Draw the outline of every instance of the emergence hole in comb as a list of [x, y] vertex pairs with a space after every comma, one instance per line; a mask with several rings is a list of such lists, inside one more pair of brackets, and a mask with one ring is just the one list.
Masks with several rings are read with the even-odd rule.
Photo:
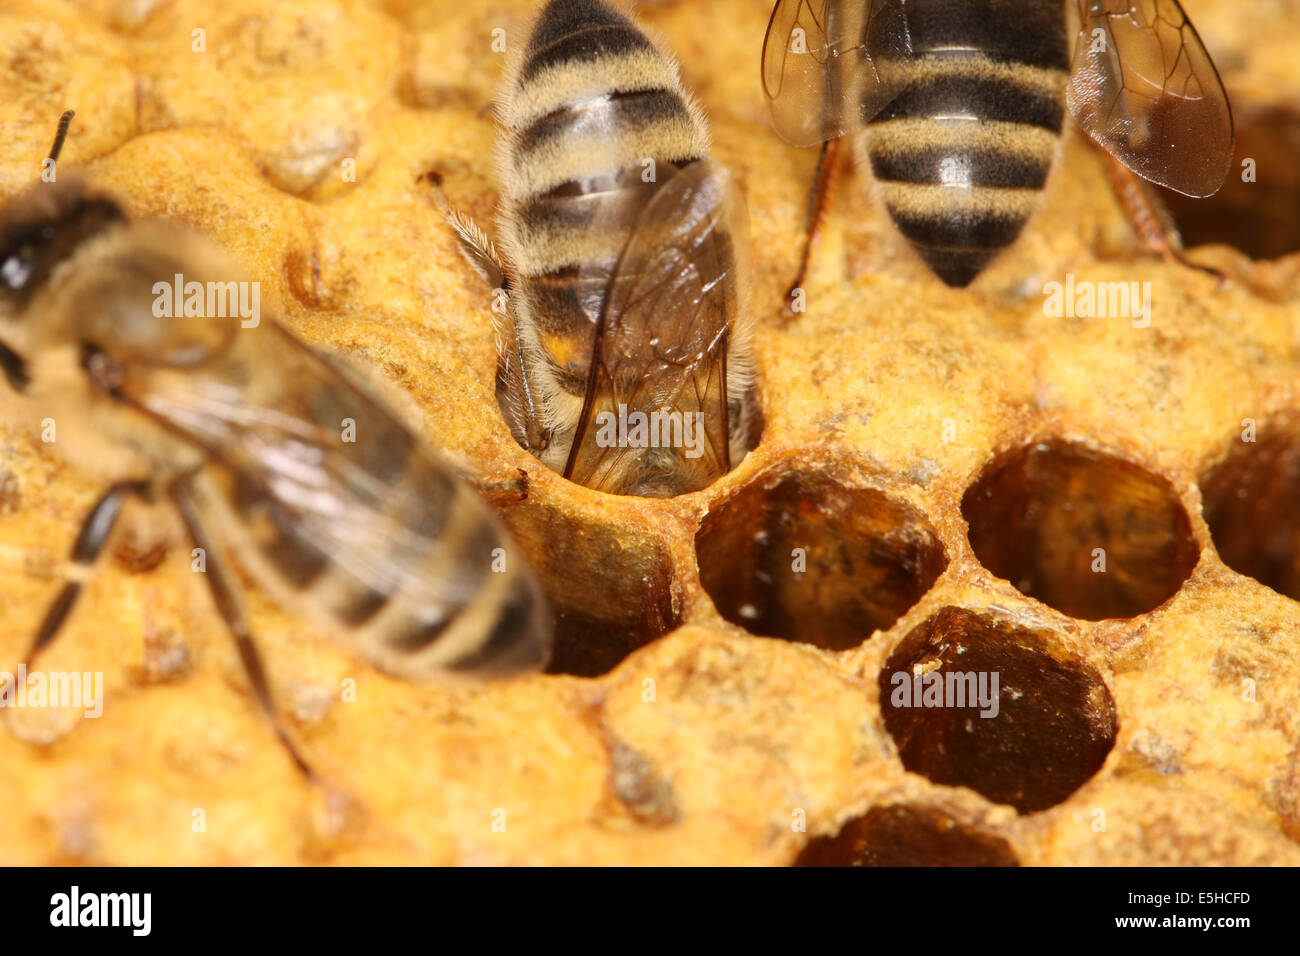
[[832, 651], [857, 647], [875, 631], [889, 628], [926, 593], [948, 564], [944, 548], [920, 511], [873, 488], [850, 486], [822, 473], [777, 470], [753, 482], [706, 517], [695, 539], [702, 584], [723, 617], [755, 634], [809, 643]]
[[1117, 723], [1114, 702], [1096, 669], [1050, 640], [1046, 634], [983, 617], [972, 611], [951, 607], [941, 610], [908, 634], [891, 654], [879, 676], [880, 703], [886, 727], [893, 738], [906, 768], [938, 784], [968, 787], [995, 802], [1009, 804], [1023, 814], [1042, 810], [1064, 801], [1100, 769], [1115, 742]]
[[[1186, 246], [1213, 244], [1229, 244], [1254, 259], [1275, 259], [1300, 250], [1300, 219], [1294, 212], [1300, 208], [1300, 167], [1295, 158], [1300, 155], [1300, 112], [1293, 108], [1276, 106], [1254, 107], [1233, 102], [1236, 140], [1234, 160], [1222, 189], [1212, 197], [1195, 199], [1162, 188], [1158, 191], [1174, 218]], [[1243, 181], [1243, 161], [1254, 160], [1254, 182]]]
[[1170, 482], [1131, 462], [1060, 440], [1023, 447], [994, 459], [963, 497], [962, 512], [969, 525], [969, 539], [976, 556], [990, 572], [1011, 582], [1019, 591], [1073, 617], [1091, 620], [1126, 618], [1149, 612], [1173, 596], [1194, 568], [1200, 556], [1189, 518]]
[[811, 840], [794, 862], [795, 866], [833, 867], [838, 866], [1019, 866], [1019, 860], [1005, 840], [962, 825], [939, 809], [902, 805], [875, 807], [845, 824], [836, 835]]
[[1287, 596], [1300, 600], [1300, 518], [1295, 507], [1300, 498], [1300, 414], [1292, 412], [1258, 426], [1252, 443], [1238, 439], [1225, 459], [1208, 471], [1200, 480], [1204, 515], [1219, 555], [1228, 566]]
[[548, 505], [531, 499], [506, 509], [501, 515], [523, 550], [548, 595], [556, 615], [554, 649], [547, 673], [594, 677], [610, 671], [631, 653], [678, 626], [681, 602], [667, 549], [655, 536], [631, 536], [626, 531], [569, 516]]

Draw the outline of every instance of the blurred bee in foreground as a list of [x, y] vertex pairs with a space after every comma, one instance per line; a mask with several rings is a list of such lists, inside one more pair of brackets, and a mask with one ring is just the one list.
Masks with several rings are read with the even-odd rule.
[[498, 112], [506, 133], [499, 156], [502, 181], [500, 252], [471, 220], [447, 210], [467, 259], [494, 288], [508, 291], [509, 310], [497, 316], [499, 405], [516, 440], [553, 469], [582, 485], [617, 494], [665, 497], [702, 489], [735, 466], [750, 448], [752, 372], [745, 314], [742, 263], [745, 210], [723, 169], [707, 160], [709, 140], [705, 117], [680, 83], [677, 65], [620, 12], [601, 0], [551, 0], [540, 14], [522, 56], [511, 71]]
[[[104, 549], [124, 503], [131, 497], [171, 503], [204, 559], [211, 596], [232, 633], [256, 699], [302, 771], [311, 771], [276, 718], [266, 676], [227, 555], [235, 556], [280, 601], [383, 670], [408, 679], [446, 674], [493, 675], [540, 667], [549, 655], [549, 615], [533, 574], [509, 549], [507, 535], [483, 501], [348, 370], [314, 351], [273, 321], [248, 322], [214, 315], [166, 314], [157, 296], [179, 276], [209, 290], [237, 273], [235, 266], [201, 238], [160, 221], [129, 222], [117, 203], [70, 179], [34, 185], [0, 209], [0, 368], [27, 406], [58, 423], [57, 449], [75, 463], [106, 474], [113, 482], [85, 519], [70, 556], [75, 565], [90, 566]], [[79, 596], [80, 582], [66, 583], [36, 632], [26, 664], [55, 637]], [[48, 164], [57, 159], [72, 113], [64, 115]]]
[[834, 171], [837, 137], [859, 133], [858, 155], [870, 163], [879, 194], [896, 226], [936, 274], [951, 287], [968, 285], [999, 251], [1013, 243], [1036, 207], [1058, 149], [1066, 104], [1077, 123], [1105, 150], [1117, 192], [1132, 222], [1151, 249], [1184, 260], [1176, 230], [1155, 196], [1137, 176], [1195, 198], [1217, 193], [1232, 161], [1234, 132], [1227, 98], [1211, 58], [1177, 0], [1077, 0], [1078, 33], [1070, 59], [1071, 0], [777, 0], [769, 24], [762, 56], [762, 80], [778, 133], [795, 145], [825, 143], [810, 203], [808, 238], [795, 287], [801, 286]]

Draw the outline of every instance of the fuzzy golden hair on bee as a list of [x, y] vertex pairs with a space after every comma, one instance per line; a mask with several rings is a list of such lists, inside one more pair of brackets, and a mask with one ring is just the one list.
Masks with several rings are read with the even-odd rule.
[[[747, 450], [747, 440], [737, 438], [747, 420], [752, 375], [743, 281], [744, 210], [726, 172], [708, 159], [710, 138], [703, 110], [683, 85], [677, 61], [621, 7], [601, 0], [550, 0], [535, 19], [528, 41], [512, 54], [495, 110], [501, 129], [496, 155], [500, 193], [497, 254], [483, 232], [456, 215], [448, 217], [471, 261], [499, 261], [509, 295], [509, 316], [499, 322], [498, 402], [516, 440], [552, 468], [576, 481], [615, 493], [663, 496], [699, 489], [729, 469]], [[710, 433], [709, 446], [683, 454], [652, 443], [639, 454], [610, 448], [596, 433], [597, 424], [618, 408], [642, 414], [700, 415]], [[652, 278], [662, 256], [677, 256], [676, 267]], [[670, 305], [649, 315], [656, 300]]]
[[[640, 165], [648, 157], [681, 164], [708, 156], [711, 140], [705, 111], [682, 83], [680, 66], [662, 41], [637, 23], [626, 5], [602, 0], [551, 0], [534, 18], [527, 43], [512, 49], [495, 102], [495, 116], [503, 134], [498, 140], [494, 164], [504, 200], [521, 204], [565, 183]], [[518, 245], [526, 239], [526, 223], [513, 222], [508, 205], [501, 210], [502, 245], [511, 244], [519, 256], [528, 255]], [[536, 264], [565, 262], [563, 253], [557, 251]], [[570, 264], [582, 262], [580, 249], [569, 256]], [[527, 273], [532, 261], [511, 263]]]

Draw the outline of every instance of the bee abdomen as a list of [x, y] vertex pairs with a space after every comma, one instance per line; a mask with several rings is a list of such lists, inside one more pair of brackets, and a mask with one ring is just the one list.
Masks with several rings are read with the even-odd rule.
[[886, 205], [893, 221], [935, 273], [949, 285], [957, 287], [965, 286], [979, 274], [997, 252], [1014, 242], [1037, 206], [1039, 190], [1001, 190], [975, 187], [964, 191], [961, 197], [950, 196], [948, 187], [885, 183], [882, 190]]
[[529, 281], [524, 291], [527, 313], [534, 318], [533, 326], [536, 337], [536, 344], [548, 366], [547, 377], [562, 391], [576, 398], [584, 396], [587, 384], [587, 374], [593, 350], [593, 331], [606, 285], [596, 277], [586, 278], [575, 268], [538, 276]]
[[548, 620], [545, 602], [532, 576], [527, 572], [507, 570], [484, 580], [474, 601], [446, 616], [429, 615], [413, 607], [389, 616], [382, 627], [367, 640], [366, 656], [385, 669], [400, 676], [419, 678], [443, 672], [472, 673], [481, 676], [501, 675], [543, 667], [549, 656]]
[[1038, 67], [1067, 70], [1070, 64], [1065, 12], [1066, 0], [907, 0], [906, 9], [910, 45], [915, 56], [957, 50], [977, 51], [992, 58]]
[[387, 524], [387, 530], [358, 529], [359, 550], [328, 554], [321, 550], [300, 517], [243, 484], [234, 503], [253, 532], [252, 542], [292, 603], [345, 638], [369, 661], [398, 676], [422, 678], [447, 670], [503, 673], [537, 666], [546, 657], [549, 624], [540, 592], [521, 558], [507, 564], [507, 538], [483, 502], [432, 460], [418, 453], [407, 455], [405, 473], [387, 476], [392, 482], [371, 521]]
[[543, 598], [521, 557], [511, 554], [504, 532], [479, 497], [420, 458], [428, 473], [411, 476], [404, 489], [395, 494], [392, 517], [417, 532], [425, 519], [434, 535], [420, 537], [425, 546], [408, 552], [398, 564], [387, 598], [365, 626], [354, 633], [361, 652], [381, 667], [400, 676], [418, 678], [446, 671], [506, 673], [541, 665], [547, 655], [547, 621]]
[[897, 227], [939, 277], [952, 286], [965, 286], [979, 273], [999, 250], [1014, 242], [1036, 208], [1060, 142], [1053, 132], [1042, 127], [1022, 126], [1005, 121], [990, 121], [968, 130], [966, 124], [911, 118], [872, 126], [868, 134], [867, 153], [884, 203]]
[[552, 0], [540, 16], [531, 36], [520, 72], [520, 79], [527, 82], [549, 69], [561, 68], [572, 63], [592, 61], [602, 57], [617, 57], [654, 51], [651, 42], [625, 18], [615, 10], [598, 0]]
[[682, 138], [689, 149], [694, 132], [690, 127], [692, 119], [683, 99], [676, 91], [666, 87], [626, 90], [612, 89], [608, 92], [562, 104], [518, 132], [511, 145], [511, 159], [516, 164], [528, 163], [550, 150], [562, 149], [567, 142], [604, 141], [612, 137], [627, 137], [650, 132], [649, 138]]
[[[465, 488], [457, 487], [448, 524], [440, 539], [408, 573], [408, 583], [393, 593], [389, 606], [361, 636], [362, 650], [381, 667], [405, 677], [423, 677], [448, 671], [489, 675], [511, 673], [544, 665], [549, 653], [549, 621], [540, 589], [520, 556], [510, 553], [504, 533], [479, 498]], [[455, 582], [445, 603], [430, 602], [420, 582]]]
[[996, 148], [964, 148], [923, 147], [907, 152], [891, 152], [878, 146], [869, 152], [874, 175], [878, 181], [936, 185], [957, 185], [976, 188], [1042, 189], [1052, 166], [1050, 158], [1007, 151]]
[[[980, 123], [994, 121], [1041, 127], [1059, 133], [1063, 122], [1064, 102], [1044, 81], [1056, 80], [1058, 75], [1052, 72], [996, 64], [979, 54], [931, 54], [916, 62], [914, 78], [871, 122], [877, 124], [897, 119], [932, 119], [936, 121]], [[1064, 93], [1065, 75], [1059, 73], [1060, 93]]]
[[503, 108], [503, 119], [510, 132], [505, 165], [505, 199], [521, 230], [516, 244], [531, 247], [516, 265], [525, 276], [581, 263], [579, 259], [557, 263], [540, 250], [588, 229], [596, 206], [633, 188], [658, 181], [657, 164], [686, 163], [704, 157], [709, 140], [702, 121], [682, 90], [675, 61], [660, 52], [630, 20], [600, 0], [551, 0], [538, 19], [516, 81]]
[[549, 643], [543, 632], [547, 622], [545, 602], [530, 575], [517, 574], [508, 579], [502, 591], [503, 598], [494, 604], [492, 616], [485, 619], [489, 625], [480, 639], [470, 645], [468, 650], [447, 660], [443, 667], [448, 670], [488, 675], [511, 673], [545, 666], [549, 653]]
[[503, 165], [503, 244], [520, 284], [514, 299], [517, 324], [527, 329], [526, 343], [537, 351], [533, 374], [548, 402], [579, 402], [585, 391], [594, 333], [607, 281], [642, 211], [674, 167], [686, 166], [707, 156], [708, 136], [702, 119], [682, 88], [675, 61], [658, 50], [628, 18], [601, 0], [553, 0], [541, 12], [501, 117], [510, 132]]
[[943, 281], [953, 286], [968, 285], [1000, 250], [1015, 241], [1035, 209], [1055, 157], [1064, 118], [1068, 60], [1063, 3], [1058, 0], [1037, 0], [1013, 5], [1000, 0], [969, 0], [961, 3], [926, 0], [907, 6], [914, 58], [905, 64], [906, 85], [891, 103], [869, 120], [866, 135], [867, 154], [884, 203], [899, 230]]

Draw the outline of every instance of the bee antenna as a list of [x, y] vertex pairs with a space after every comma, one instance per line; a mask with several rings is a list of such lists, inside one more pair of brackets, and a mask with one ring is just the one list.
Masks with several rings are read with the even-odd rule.
[[48, 157], [49, 161], [56, 161], [61, 151], [68, 132], [70, 124], [75, 115], [75, 111], [69, 110], [62, 114], [58, 126], [55, 138]]

